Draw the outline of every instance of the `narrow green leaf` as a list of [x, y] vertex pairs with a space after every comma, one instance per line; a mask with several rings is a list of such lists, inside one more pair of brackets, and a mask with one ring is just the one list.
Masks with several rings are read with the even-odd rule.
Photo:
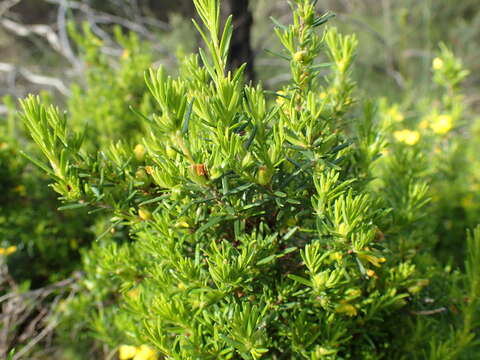
[[284, 25], [280, 23], [277, 19], [272, 16], [271, 15], [270, 19], [277, 27], [285, 31], [289, 29]]
[[22, 151], [20, 151], [20, 154], [33, 163], [48, 174], [50, 175], [54, 175], [53, 171], [50, 169], [43, 163], [37, 159], [36, 159], [32, 157], [26, 153]]
[[195, 99], [196, 98], [192, 98], [191, 102], [189, 104], [185, 117], [182, 129], [182, 133], [183, 135], [187, 134], [189, 126], [189, 122], [191, 117], [193, 106]]
[[257, 265], [263, 265], [271, 262], [277, 258], [277, 256], [275, 255], [271, 255], [269, 256], [264, 258], [260, 260], [255, 264]]
[[140, 112], [135, 109], [130, 105], [129, 108], [129, 110], [133, 112], [136, 115], [147, 122], [152, 124], [154, 123], [152, 119], [150, 119]]
[[315, 27], [321, 26], [322, 25], [329, 21], [332, 18], [336, 16], [335, 14], [331, 13], [327, 13], [322, 16], [314, 20], [313, 25]]
[[305, 278], [292, 274], [288, 274], [288, 278], [289, 278], [297, 282], [307, 286], [312, 287], [312, 285], [311, 281]]
[[252, 132], [246, 143], [245, 142], [244, 147], [247, 151], [248, 150], [252, 143], [257, 133], [257, 127], [255, 126], [253, 126]]
[[83, 208], [90, 206], [88, 205], [90, 204], [86, 202], [84, 203], [78, 203], [61, 206], [56, 209], [60, 211], [69, 210]]
[[265, 52], [273, 56], [278, 57], [285, 60], [289, 61], [291, 60], [288, 56], [272, 51], [268, 49], [264, 49]]

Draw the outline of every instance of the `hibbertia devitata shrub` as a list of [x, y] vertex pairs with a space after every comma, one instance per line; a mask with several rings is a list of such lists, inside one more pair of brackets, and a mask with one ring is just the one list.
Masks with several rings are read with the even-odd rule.
[[[94, 153], [82, 147], [83, 134], [68, 127], [68, 115], [31, 97], [22, 102], [24, 122], [47, 161], [35, 160], [53, 179], [53, 187], [70, 209], [83, 207], [111, 218], [105, 233], [127, 228], [132, 241], [100, 241], [84, 258], [86, 292], [70, 305], [88, 318], [95, 336], [114, 350], [118, 347], [120, 359], [348, 359], [455, 358], [473, 351], [478, 320], [480, 261], [480, 232], [471, 234], [465, 272], [446, 271], [430, 252], [432, 229], [430, 225], [427, 182], [415, 168], [419, 151], [404, 151], [398, 160], [376, 165], [388, 146], [388, 127], [378, 120], [373, 103], [354, 99], [354, 85], [349, 76], [357, 42], [354, 36], [342, 36], [333, 28], [324, 28], [331, 15], [316, 16], [314, 0], [294, 0], [292, 26], [277, 24], [276, 32], [285, 50], [280, 56], [290, 63], [292, 81], [274, 92], [263, 90], [261, 86], [244, 85], [243, 67], [229, 73], [226, 68], [232, 31], [231, 18], [221, 25], [219, 0], [194, 0], [201, 23], [194, 23], [206, 46], [183, 60], [178, 77], [168, 77], [163, 67], [146, 72], [146, 84], [156, 103], [153, 113], [142, 114], [137, 108], [139, 127], [145, 129], [141, 143], [131, 147], [128, 137]], [[317, 61], [322, 53], [328, 56], [326, 62]], [[389, 165], [396, 177], [389, 179]]]

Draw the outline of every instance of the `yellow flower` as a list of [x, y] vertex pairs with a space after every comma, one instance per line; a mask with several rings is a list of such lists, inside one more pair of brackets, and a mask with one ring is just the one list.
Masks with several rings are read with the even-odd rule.
[[420, 133], [418, 131], [414, 131], [407, 129], [403, 129], [405, 130], [394, 131], [394, 136], [397, 141], [402, 142], [408, 145], [414, 145], [419, 141], [420, 137]]
[[128, 49], [124, 49], [124, 51], [122, 53], [122, 59], [128, 59], [130, 56], [130, 51]]
[[444, 66], [444, 62], [441, 58], [437, 57], [433, 60], [432, 66], [434, 70], [439, 70], [443, 68]]
[[399, 111], [399, 106], [396, 104], [395, 104], [388, 109], [387, 114], [393, 122], [401, 122], [404, 120], [404, 116], [400, 110]]
[[156, 360], [157, 358], [156, 351], [147, 345], [143, 344], [145, 345], [142, 345], [138, 348], [133, 360]]
[[15, 246], [10, 246], [6, 248], [0, 248], [0, 255], [4, 255], [7, 256], [12, 254], [16, 252], [17, 251], [17, 247]]
[[137, 349], [135, 346], [125, 345], [121, 345], [119, 348], [118, 353], [119, 351], [119, 359], [122, 360], [128, 360], [134, 358], [137, 353]]
[[345, 314], [349, 316], [353, 316], [357, 315], [357, 309], [352, 305], [347, 303], [343, 303], [345, 304], [338, 305], [335, 310], [337, 313], [341, 313]]
[[426, 118], [421, 121], [420, 122], [418, 126], [420, 129], [424, 130], [428, 128], [429, 126], [429, 120]]
[[366, 272], [369, 277], [373, 277], [375, 275], [375, 271], [374, 271], [370, 269], [369, 268]]
[[453, 119], [451, 115], [447, 114], [444, 114], [437, 116], [435, 120], [430, 126], [433, 131], [438, 134], [445, 134], [449, 132], [453, 127]]

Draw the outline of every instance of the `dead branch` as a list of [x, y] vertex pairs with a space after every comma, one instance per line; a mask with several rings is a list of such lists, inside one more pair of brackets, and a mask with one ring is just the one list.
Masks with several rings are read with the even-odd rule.
[[15, 360], [21, 359], [23, 355], [27, 354], [34, 346], [50, 333], [51, 333], [58, 323], [58, 320], [52, 320], [47, 326], [24, 347], [17, 353], [14, 355], [12, 359]]
[[64, 56], [64, 50], [63, 50], [58, 37], [54, 30], [50, 26], [44, 25], [30, 25], [28, 26], [14, 21], [7, 18], [0, 19], [0, 23], [4, 28], [20, 37], [26, 37], [32, 35], [32, 34], [40, 36], [46, 39], [53, 49], [60, 53]]
[[70, 91], [63, 81], [57, 78], [52, 77], [39, 74], [36, 74], [25, 68], [17, 67], [11, 64], [7, 63], [0, 63], [0, 72], [14, 73], [14, 75], [19, 74], [25, 79], [30, 82], [34, 84], [53, 87], [57, 89], [61, 93], [64, 95], [69, 95]]
[[7, 284], [7, 293], [0, 298], [1, 311], [0, 314], [0, 321], [2, 325], [0, 329], [0, 358], [3, 358], [13, 346], [23, 345], [20, 349], [13, 357], [14, 360], [23, 358], [28, 354], [41, 342], [45, 343], [52, 334], [59, 321], [57, 312], [58, 304], [62, 301], [69, 302], [79, 290], [78, 282], [81, 278], [81, 273], [74, 273], [71, 277], [45, 287], [21, 293], [15, 283], [13, 287], [8, 280], [9, 274], [7, 264], [1, 264], [0, 269], [1, 274], [0, 279], [0, 285]]
[[[118, 16], [95, 10], [87, 4], [82, 2], [69, 2], [69, 8], [78, 10], [86, 14], [91, 22], [101, 24], [117, 24], [146, 37], [151, 38], [153, 37], [150, 30], [144, 25], [147, 24], [156, 27], [162, 30], [169, 30], [170, 26], [166, 23], [159, 20], [147, 17], [140, 17], [138, 22], [134, 22]], [[63, 0], [45, 0], [46, 2], [59, 5], [65, 1]]]
[[81, 60], [77, 59], [72, 49], [68, 36], [67, 30], [66, 13], [68, 9], [68, 5], [66, 1], [62, 0], [58, 8], [57, 15], [57, 23], [59, 35], [59, 40], [63, 55], [78, 69], [81, 67]]
[[447, 311], [447, 308], [443, 307], [439, 308], [430, 310], [418, 311], [411, 311], [411, 313], [415, 315], [419, 315], [426, 316], [433, 315]]
[[10, 9], [19, 3], [22, 0], [8, 0], [1, 3], [0, 4], [0, 17], [1, 17]]

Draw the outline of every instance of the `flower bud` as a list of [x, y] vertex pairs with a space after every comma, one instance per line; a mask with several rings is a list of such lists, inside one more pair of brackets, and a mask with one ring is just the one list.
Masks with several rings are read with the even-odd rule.
[[145, 159], [146, 150], [144, 146], [141, 144], [137, 144], [134, 149], [134, 153], [135, 157], [138, 162], [143, 162]]
[[304, 50], [303, 50], [295, 53], [293, 57], [296, 62], [302, 63], [306, 60], [307, 52]]
[[143, 186], [146, 187], [148, 187], [151, 183], [151, 178], [150, 178], [145, 170], [146, 169], [141, 168], [137, 170], [135, 174], [135, 179], [140, 182], [143, 182]]
[[288, 218], [286, 222], [286, 225], [290, 227], [292, 227], [296, 225], [298, 221], [297, 220], [293, 215], [292, 217]]
[[138, 210], [138, 214], [140, 218], [141, 219], [145, 221], [151, 220], [152, 216], [151, 212], [147, 209], [145, 208], [141, 208]]
[[193, 165], [195, 172], [197, 176], [206, 176], [207, 172], [206, 167], [204, 164], [197, 164]]
[[207, 181], [207, 169], [205, 165], [206, 164], [194, 164], [189, 167], [189, 172], [191, 177], [195, 182], [200, 184], [205, 185]]
[[210, 172], [210, 178], [213, 180], [217, 179], [222, 176], [222, 172], [220, 168], [216, 167], [213, 167]]
[[265, 186], [269, 184], [272, 178], [273, 174], [273, 172], [266, 167], [265, 166], [261, 166], [258, 171], [257, 176], [257, 180], [260, 185]]
[[188, 229], [190, 226], [187, 221], [184, 220], [186, 219], [181, 219], [175, 223], [174, 226], [175, 228], [182, 229]]

